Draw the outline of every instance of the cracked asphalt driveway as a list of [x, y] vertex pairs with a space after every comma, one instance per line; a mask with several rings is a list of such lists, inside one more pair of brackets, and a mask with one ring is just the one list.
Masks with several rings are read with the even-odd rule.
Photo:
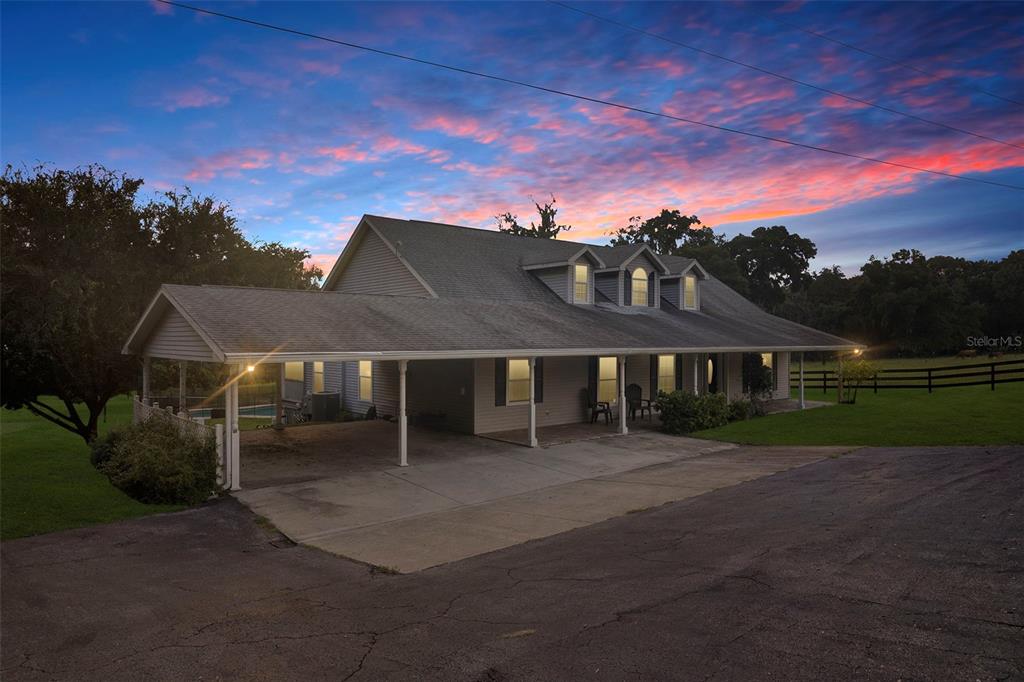
[[292, 546], [257, 526], [252, 515], [231, 500], [180, 513], [8, 542], [2, 546], [2, 679], [437, 679], [442, 680], [567, 679], [821, 678], [1024, 679], [1024, 447], [866, 449], [649, 510], [410, 575], [387, 575], [311, 548]]

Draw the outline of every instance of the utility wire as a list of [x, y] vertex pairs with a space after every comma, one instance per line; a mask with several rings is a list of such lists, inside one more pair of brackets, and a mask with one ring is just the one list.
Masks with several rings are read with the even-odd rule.
[[933, 120], [857, 97], [844, 94], [834, 90], [782, 74], [692, 45], [583, 9], [579, 8], [558, 0], [546, 0], [552, 4], [585, 15], [606, 23], [678, 46], [689, 50], [743, 67], [789, 82], [853, 102], [878, 109], [924, 123], [989, 141], [1024, 150], [1024, 145], [1006, 141]]
[[[815, 37], [819, 38], [872, 57], [939, 80], [949, 80], [950, 76], [942, 76], [918, 67], [912, 64], [892, 58], [831, 37], [827, 35], [786, 21], [762, 12], [761, 16], [779, 24]], [[1017, 106], [1024, 106], [1024, 102], [1003, 96], [965, 81], [966, 86], [978, 92]]]
[[501, 76], [486, 73], [336, 39], [312, 33], [202, 8], [170, 0], [157, 0], [157, 2], [202, 14], [219, 17], [254, 26], [302, 37], [309, 38], [393, 58], [443, 69], [454, 72], [592, 103], [656, 117], [687, 123], [712, 129], [849, 158], [950, 178], [1018, 190], [1024, 190], [1024, 186], [1010, 184], [946, 172], [814, 145], [758, 133], [728, 127], [611, 101], [538, 85]]

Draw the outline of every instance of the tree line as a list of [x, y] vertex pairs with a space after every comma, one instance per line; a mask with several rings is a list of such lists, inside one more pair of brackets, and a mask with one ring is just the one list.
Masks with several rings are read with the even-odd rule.
[[277, 243], [247, 240], [227, 205], [191, 193], [168, 191], [147, 202], [138, 196], [144, 181], [97, 166], [62, 171], [43, 167], [26, 170], [8, 166], [0, 179], [0, 401], [5, 409], [25, 408], [89, 441], [94, 440], [103, 410], [111, 397], [136, 387], [140, 362], [120, 352], [136, 323], [162, 283], [214, 284], [315, 289], [323, 274], [318, 268], [305, 266], [309, 253]]
[[[1014, 337], [1024, 333], [1024, 251], [1016, 249], [1000, 260], [972, 260], [944, 255], [928, 257], [916, 249], [902, 249], [884, 258], [870, 257], [856, 275], [847, 276], [837, 265], [812, 271], [809, 263], [818, 253], [814, 242], [779, 225], [757, 227], [750, 232], [729, 238], [702, 223], [697, 216], [666, 208], [650, 218], [634, 217], [610, 234], [610, 245], [647, 244], [657, 253], [695, 258], [715, 277], [773, 314], [869, 345], [876, 356], [932, 356], [952, 353], [967, 347], [968, 337]], [[510, 212], [497, 217], [499, 230], [527, 236], [551, 238], [573, 227], [557, 224], [554, 196], [549, 203], [535, 202], [542, 222], [525, 227]]]

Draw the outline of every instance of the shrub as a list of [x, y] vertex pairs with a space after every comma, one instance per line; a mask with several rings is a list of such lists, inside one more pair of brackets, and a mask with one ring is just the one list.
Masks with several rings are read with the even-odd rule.
[[91, 445], [90, 460], [91, 464], [97, 469], [101, 469], [104, 464], [108, 462], [120, 437], [121, 431], [117, 430], [112, 430], [105, 435], [96, 439]]
[[687, 392], [678, 390], [671, 393], [660, 393], [657, 402], [664, 432], [675, 434], [684, 434], [725, 425], [728, 421], [729, 407], [725, 394], [715, 393], [696, 396]]
[[203, 439], [181, 433], [171, 417], [157, 414], [138, 424], [126, 427], [110, 440], [113, 444], [106, 447], [105, 458], [97, 467], [107, 475], [113, 484], [131, 497], [145, 503], [198, 504], [218, 492], [216, 469], [216, 447], [212, 438]]
[[728, 409], [728, 419], [730, 422], [735, 421], [741, 421], [746, 420], [754, 416], [754, 406], [752, 402], [747, 400], [738, 400], [729, 404]]

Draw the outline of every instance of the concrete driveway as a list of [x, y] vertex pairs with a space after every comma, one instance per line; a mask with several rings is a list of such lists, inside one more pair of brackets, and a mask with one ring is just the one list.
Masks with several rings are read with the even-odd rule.
[[[424, 449], [417, 465], [354, 471], [317, 479], [240, 491], [236, 496], [259, 515], [264, 516], [292, 540], [353, 559], [400, 572], [412, 572], [540, 538], [810, 463], [851, 448], [743, 448], [718, 442], [668, 436], [648, 431], [627, 436], [568, 443], [536, 449], [460, 436], [461, 455], [453, 457], [451, 448], [438, 448], [442, 456], [432, 460]], [[427, 442], [428, 435], [420, 434], [420, 446]]]

